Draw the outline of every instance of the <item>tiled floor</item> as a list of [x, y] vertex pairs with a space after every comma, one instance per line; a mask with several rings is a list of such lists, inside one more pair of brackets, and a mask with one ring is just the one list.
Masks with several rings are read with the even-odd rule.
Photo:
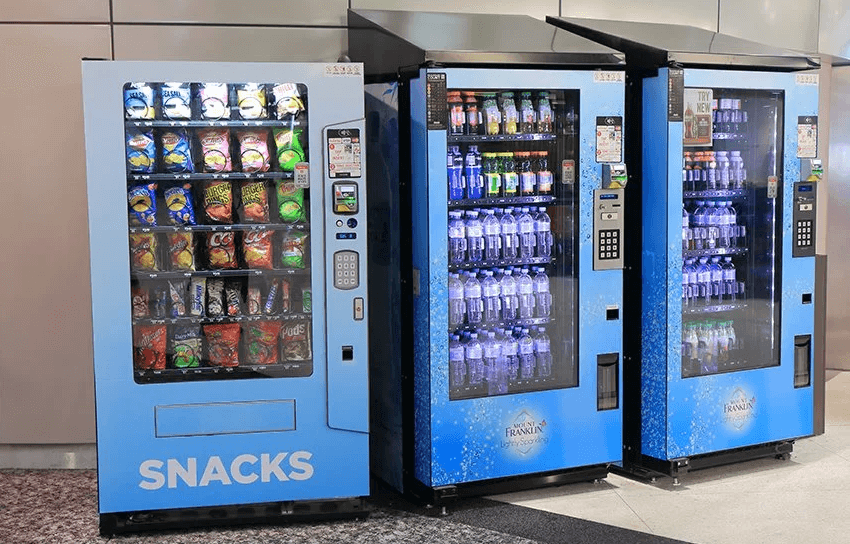
[[764, 459], [689, 473], [681, 479], [682, 486], [674, 487], [670, 478], [664, 478], [651, 485], [612, 474], [600, 484], [583, 484], [491, 497], [502, 501], [699, 544], [819, 543], [850, 542], [850, 372], [828, 372], [827, 377], [826, 432], [821, 436], [799, 440], [789, 461]]

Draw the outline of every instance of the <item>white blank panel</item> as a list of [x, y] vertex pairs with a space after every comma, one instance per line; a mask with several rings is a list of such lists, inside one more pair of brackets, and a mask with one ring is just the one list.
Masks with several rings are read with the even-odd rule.
[[[559, 0], [529, 0], [522, 2], [505, 2], [474, 0], [463, 1], [443, 0], [351, 0], [351, 8], [356, 9], [376, 9], [437, 12], [491, 13], [508, 14], [525, 14], [542, 20], [548, 15], [558, 16], [559, 12]], [[439, 28], [434, 30], [439, 32]]]
[[0, 22], [68, 22], [109, 23], [109, 0], [68, 0], [64, 1], [48, 0], [7, 1], [3, 2], [0, 12]]
[[819, 0], [774, 0], [753, 2], [753, 1], [727, 1], [720, 2], [720, 32], [786, 49], [793, 49], [811, 52], [816, 51], [818, 44], [818, 32]]
[[820, 0], [819, 39], [819, 52], [850, 58], [850, 2], [846, 0]]
[[335, 62], [346, 48], [347, 40], [346, 30], [341, 28], [322, 29], [314, 28], [278, 28], [191, 26], [140, 26], [114, 25], [115, 60], [161, 60], [291, 62]]
[[320, 1], [300, 0], [180, 0], [113, 0], [114, 22], [151, 23], [167, 22], [173, 23], [242, 24], [265, 25], [343, 25], [346, 21], [347, 0], [324, 0]]
[[657, 23], [689, 25], [713, 31], [717, 31], [718, 0], [690, 0], [686, 2], [679, 0], [612, 0], [608, 1], [592, 0], [561, 0], [561, 15], [565, 17], [573, 17]]

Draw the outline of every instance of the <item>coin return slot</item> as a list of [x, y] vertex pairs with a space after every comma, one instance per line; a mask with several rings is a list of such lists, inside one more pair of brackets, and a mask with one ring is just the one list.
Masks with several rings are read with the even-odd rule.
[[606, 311], [606, 320], [613, 321], [618, 320], [619, 318], [619, 308], [615, 307], [613, 308], [607, 308]]
[[802, 303], [805, 304], [811, 304], [812, 302], [812, 294], [810, 293], [806, 293], [802, 294]]
[[353, 359], [353, 346], [342, 346], [342, 360], [345, 361], [352, 361]]

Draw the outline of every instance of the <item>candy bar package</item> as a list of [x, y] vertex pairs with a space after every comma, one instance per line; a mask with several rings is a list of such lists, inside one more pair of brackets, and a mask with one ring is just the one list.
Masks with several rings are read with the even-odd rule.
[[278, 338], [281, 328], [281, 322], [277, 321], [258, 321], [244, 324], [243, 328], [245, 340], [245, 358], [247, 363], [253, 365], [270, 365], [279, 363], [278, 352]]
[[233, 232], [213, 232], [207, 234], [206, 238], [207, 244], [207, 251], [209, 262], [210, 269], [233, 269], [238, 268], [236, 256], [236, 248]]
[[146, 174], [153, 173], [155, 168], [156, 154], [156, 148], [153, 136], [153, 131], [150, 129], [145, 130], [133, 128], [128, 128], [126, 134], [126, 155], [128, 172], [132, 174]]
[[216, 120], [230, 118], [230, 110], [227, 84], [223, 83], [201, 83], [197, 85], [198, 101], [201, 111], [201, 118], [206, 119]]
[[247, 223], [269, 223], [268, 187], [265, 181], [242, 181], [239, 190], [241, 204], [240, 209], [241, 221]]
[[189, 280], [169, 280], [168, 283], [170, 303], [170, 316], [174, 318], [179, 317], [187, 316], [186, 307], [186, 297], [188, 290]]
[[142, 82], [134, 82], [126, 85], [124, 91], [124, 101], [125, 117], [128, 119], [154, 119], [155, 115], [154, 102], [154, 90], [150, 84]]
[[200, 145], [204, 171], [216, 173], [232, 171], [232, 164], [230, 150], [229, 130], [225, 128], [209, 128], [211, 129], [199, 130], [197, 134]]
[[266, 96], [266, 91], [264, 85], [254, 83], [234, 84], [236, 99], [236, 105], [241, 118], [251, 120], [268, 118], [266, 107], [267, 103]]
[[249, 285], [247, 292], [247, 311], [248, 315], [260, 315], [261, 311], [262, 297], [260, 287], [256, 285]]
[[191, 316], [196, 317], [203, 317], [205, 310], [206, 278], [202, 277], [192, 277], [189, 283], [189, 311]]
[[175, 327], [171, 341], [172, 365], [176, 368], [195, 368], [200, 366], [202, 350], [202, 339], [199, 325], [191, 325], [187, 326]]
[[160, 138], [162, 158], [162, 171], [166, 173], [194, 173], [194, 166], [192, 158], [190, 139], [186, 130], [182, 129], [163, 129], [160, 134]]
[[298, 87], [295, 83], [280, 83], [274, 85], [271, 90], [271, 99], [274, 114], [277, 119], [284, 119], [292, 117], [296, 117], [301, 113], [305, 111], [305, 105], [300, 93]]
[[281, 263], [284, 268], [297, 268], [302, 269], [306, 267], [307, 259], [307, 245], [308, 233], [300, 231], [289, 231], [284, 233], [282, 238]]
[[305, 193], [304, 189], [296, 187], [294, 181], [288, 180], [279, 180], [275, 183], [277, 188], [276, 192], [279, 216], [281, 222], [292, 223], [305, 220], [304, 197]]
[[283, 277], [280, 281], [281, 303], [281, 308], [280, 313], [287, 314], [291, 312], [291, 284], [289, 280]]
[[128, 192], [129, 214], [129, 224], [137, 226], [157, 226], [156, 188], [156, 184], [145, 184], [131, 187]]
[[233, 222], [233, 206], [232, 183], [228, 181], [217, 180], [204, 183], [203, 196], [204, 210], [207, 221], [213, 223], [226, 223], [228, 224]]
[[273, 130], [275, 144], [277, 151], [277, 157], [279, 166], [282, 171], [293, 171], [297, 163], [304, 161], [306, 156], [301, 141], [303, 137], [303, 129], [296, 129], [281, 128]]
[[242, 168], [242, 172], [249, 173], [265, 172], [269, 170], [270, 164], [270, 156], [268, 144], [268, 133], [264, 130], [237, 131], [237, 138], [239, 143], [240, 157]]
[[156, 234], [152, 233], [134, 233], [129, 235], [131, 256], [131, 269], [138, 271], [156, 271], [160, 270], [158, 250], [158, 244]]
[[267, 315], [275, 314], [277, 309], [277, 293], [279, 289], [280, 280], [274, 279], [270, 284], [268, 292], [263, 308], [263, 312]]
[[171, 82], [165, 82], [160, 88], [163, 118], [173, 120], [188, 120], [192, 118], [191, 105], [191, 91], [189, 83]]
[[131, 290], [132, 318], [144, 318], [150, 316], [149, 305], [149, 289], [139, 286], [134, 286]]
[[272, 269], [272, 263], [273, 259], [272, 250], [272, 231], [245, 231], [242, 238], [243, 244], [243, 253], [246, 265], [252, 269]]
[[133, 344], [134, 366], [137, 370], [144, 370], [148, 369], [161, 370], [166, 368], [166, 340], [167, 327], [163, 325], [155, 326], [135, 326], [133, 329]]
[[242, 312], [242, 303], [241, 286], [238, 280], [233, 280], [226, 282], [225, 287], [226, 310], [228, 316], [239, 316]]
[[188, 183], [167, 188], [164, 192], [165, 200], [168, 211], [169, 222], [174, 225], [195, 225], [196, 221], [192, 199], [191, 187]]
[[304, 287], [306, 288], [302, 288], [302, 309], [303, 313], [312, 313], [312, 292], [310, 288]]
[[218, 317], [223, 316], [225, 312], [224, 299], [224, 281], [221, 279], [207, 279], [207, 315], [211, 317]]
[[239, 355], [240, 325], [237, 323], [225, 324], [204, 325], [203, 329], [207, 344], [208, 361], [211, 366], [230, 367], [234, 367], [239, 366]]
[[195, 258], [194, 239], [193, 232], [174, 232], [168, 234], [170, 262], [170, 269], [174, 271], [195, 271]]
[[307, 320], [298, 320], [296, 321], [288, 321], [282, 326], [280, 336], [281, 360], [287, 362], [300, 362], [312, 360], [312, 346], [310, 322]]
[[152, 290], [151, 311], [151, 316], [155, 319], [163, 319], [167, 317], [167, 311], [168, 293], [167, 286], [158, 283]]

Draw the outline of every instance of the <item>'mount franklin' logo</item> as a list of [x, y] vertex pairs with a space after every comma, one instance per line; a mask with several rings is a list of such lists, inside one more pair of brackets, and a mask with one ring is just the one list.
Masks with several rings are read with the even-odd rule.
[[503, 438], [501, 446], [505, 449], [510, 449], [523, 456], [527, 456], [531, 454], [541, 446], [549, 442], [548, 430], [548, 425], [545, 419], [539, 420], [533, 416], [526, 410], [522, 410], [504, 429]]
[[744, 426], [756, 416], [756, 397], [748, 395], [744, 390], [739, 387], [737, 387], [727, 401], [723, 404], [723, 416], [724, 422], [730, 425], [737, 430], [742, 430]]

